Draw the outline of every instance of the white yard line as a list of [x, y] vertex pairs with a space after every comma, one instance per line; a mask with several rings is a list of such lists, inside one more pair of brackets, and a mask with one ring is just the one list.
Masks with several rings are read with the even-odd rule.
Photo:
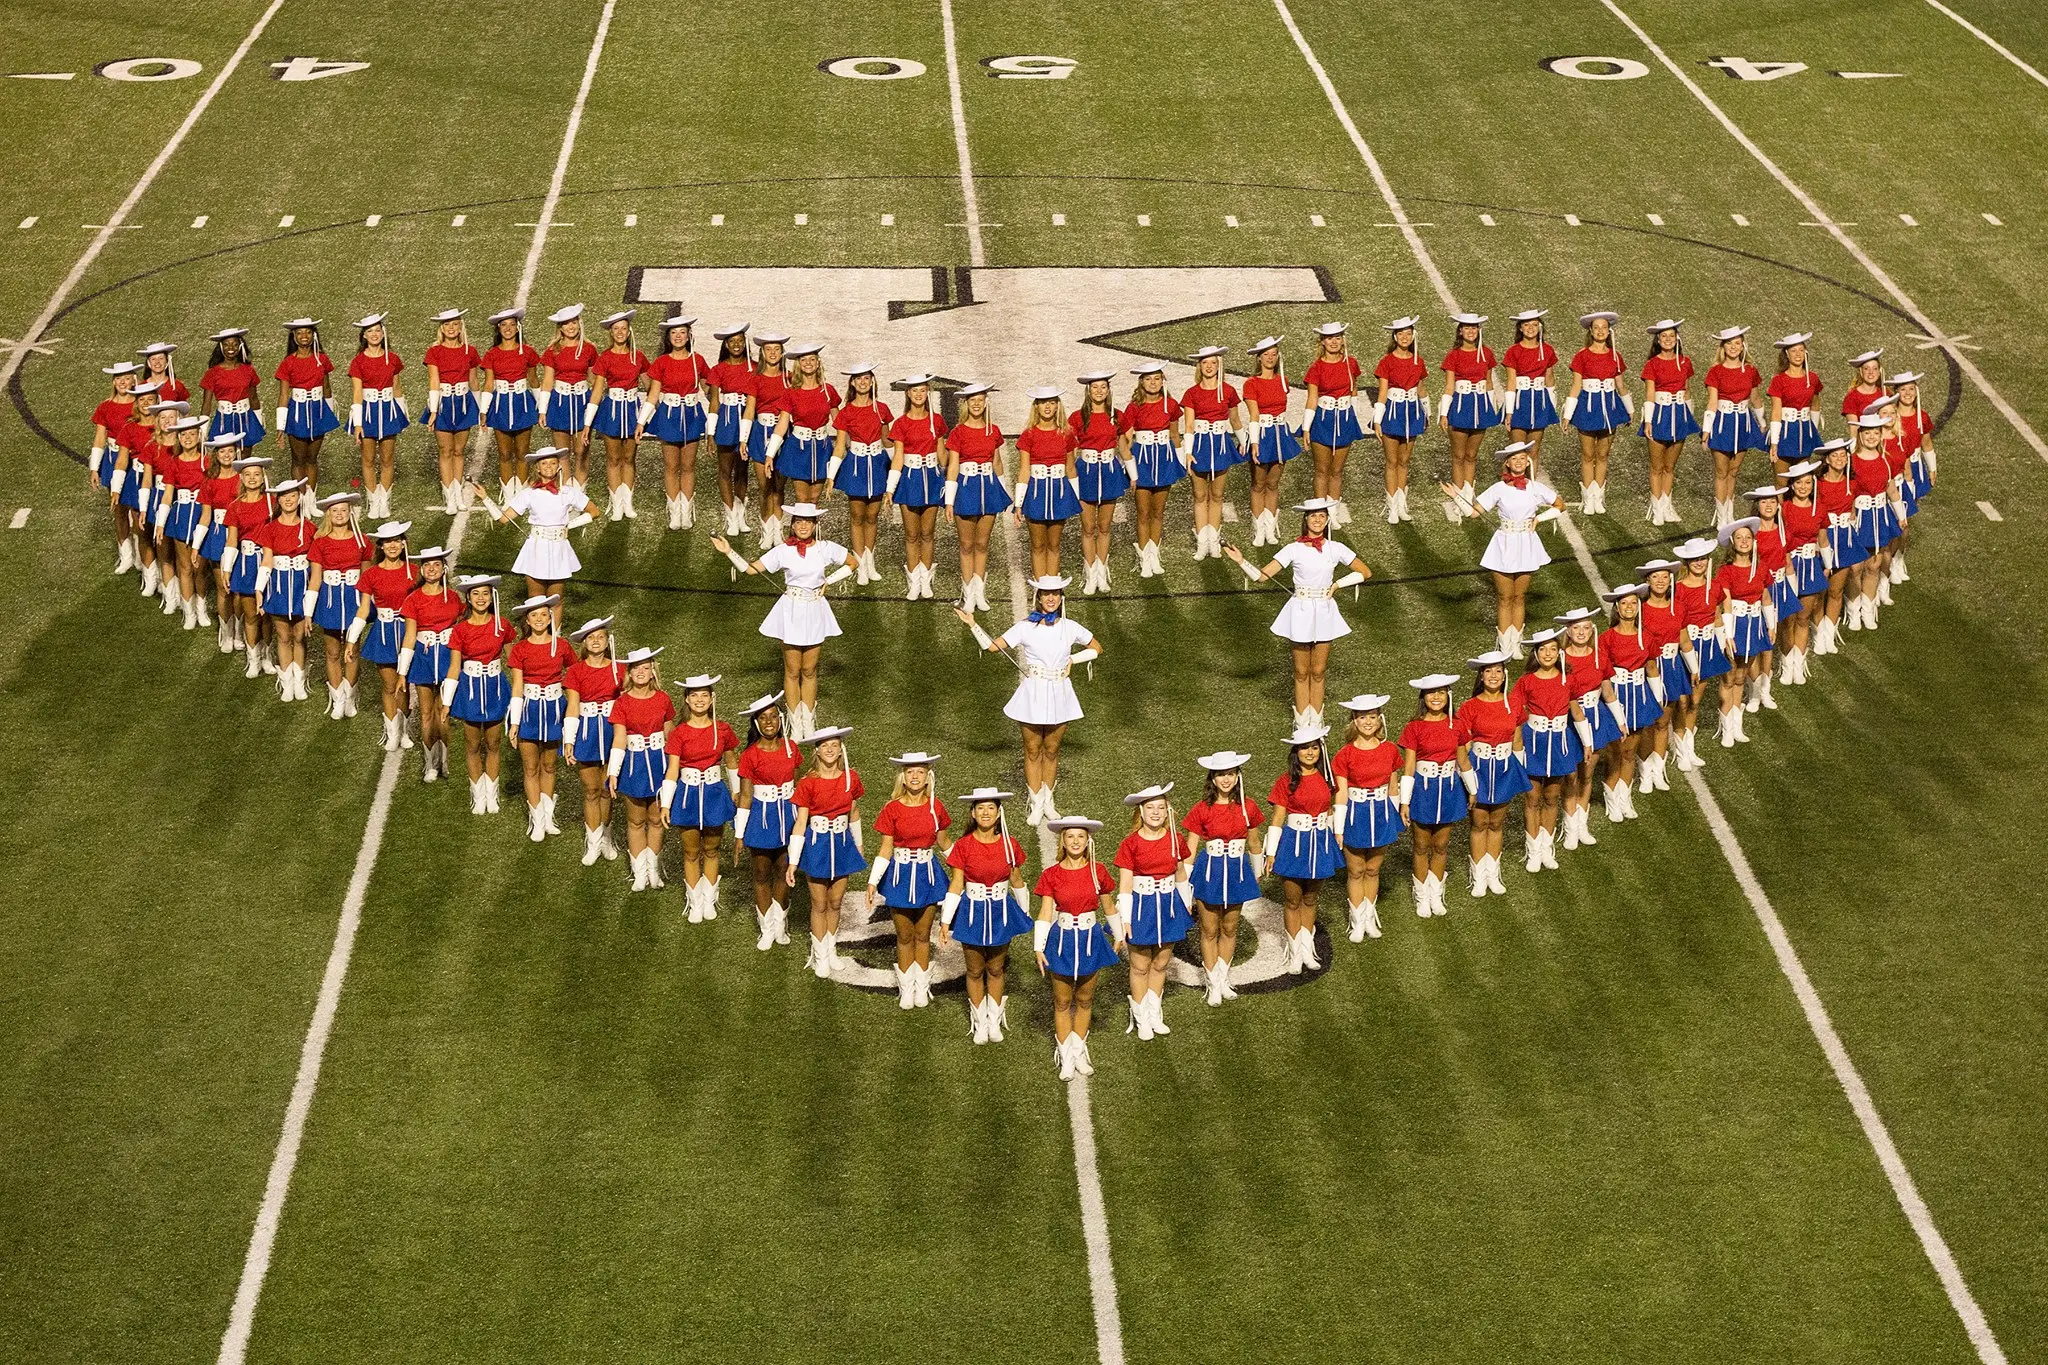
[[2025, 61], [1986, 32], [1939, 0], [1926, 0], [1930, 6], [1953, 21], [1988, 46], [2037, 83], [2048, 88], [2048, 76]]
[[1078, 1074], [1068, 1085], [1068, 1102], [1078, 1181], [1100, 1365], [1122, 1365], [1124, 1355], [1108, 1225], [1097, 1164], [1088, 1079]]
[[972, 166], [960, 75], [956, 29], [951, 0], [939, 0], [946, 57], [948, 89], [958, 163], [958, 173], [964, 205], [966, 230], [969, 238], [970, 265], [978, 267], [986, 264], [979, 211]]
[[[68, 297], [139, 202], [281, 8], [286, 0], [272, 0], [132, 188], [98, 231], [20, 340], [29, 345], [40, 339]], [[11, 382], [28, 352], [26, 345], [12, 350], [0, 366], [0, 389]], [[22, 222], [23, 229], [32, 225], [34, 218]]]
[[[368, 887], [378, 858], [403, 759], [399, 753], [386, 754], [312, 1017], [302, 1049], [297, 1073], [218, 1357], [219, 1365], [243, 1365], [271, 1258], [348, 969]], [[606, 0], [570, 115], [561, 148], [516, 291], [514, 307], [524, 307], [529, 299], [554, 211], [558, 204], [582, 117], [617, 1]], [[456, 515], [448, 537], [451, 563], [458, 557], [470, 515], [466, 509]]]
[[[1673, 60], [1636, 21], [1611, 0], [1600, 0], [1602, 6], [1619, 19], [1730, 135], [1820, 224], [1930, 337], [1944, 338], [1948, 336], [1816, 201], [1807, 191], [1791, 179], [1711, 98], [1680, 64]], [[1942, 348], [2041, 459], [2048, 462], [2048, 444], [1992, 385], [1975, 363], [1957, 345], [1943, 344]]]
[[[1080, 1210], [1088, 1258], [1090, 1292], [1100, 1365], [1125, 1365], [1114, 1272], [1087, 1079], [1077, 1075], [1068, 1085], [1067, 1091]], [[957, 57], [957, 38], [950, 0], [939, 0], [947, 59], [949, 96], [972, 267], [986, 266]], [[1013, 619], [1023, 619], [1030, 607], [1019, 539], [1008, 515], [996, 518], [1008, 576]], [[1054, 838], [1042, 826], [1038, 829], [1041, 863], [1049, 864], [1057, 854]]]
[[[2003, 1365], [2005, 1358], [1887, 1130], [1863, 1080], [1832, 1025], [1817, 992], [1725, 816], [1697, 771], [1685, 775], [1722, 853], [1763, 928], [1781, 968], [1896, 1197], [1980, 1357], [1988, 1365]], [[1349, 133], [1396, 221], [1407, 221], [1394, 191], [1282, 0], [1272, 2], [1323, 89], [1340, 123]], [[1559, 522], [1589, 583], [1600, 593], [1608, 588], [1577, 526], [1565, 515]], [[1458, 312], [1455, 299], [1418, 235], [1410, 233], [1407, 237], [1418, 264], [1434, 286], [1447, 311]], [[1716, 108], [1714, 114], [1824, 221], [1818, 206], [1794, 187]], [[1638, 37], [1712, 109], [1711, 101], [1637, 28]], [[1855, 253], [1917, 318], [1919, 312], [1859, 251]], [[1854, 251], [1854, 245], [1835, 228], [1835, 235]], [[1931, 335], [1941, 335], [1923, 319]], [[1601, 1], [1619, 15], [1611, 0]]]

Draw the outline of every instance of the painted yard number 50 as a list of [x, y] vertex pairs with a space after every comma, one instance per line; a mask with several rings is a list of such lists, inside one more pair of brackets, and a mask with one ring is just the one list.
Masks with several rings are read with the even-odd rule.
[[[913, 59], [882, 56], [856, 56], [836, 59], [818, 64], [822, 72], [846, 79], [880, 81], [908, 79], [926, 74], [926, 65]], [[991, 77], [1010, 80], [1057, 80], [1067, 78], [1079, 64], [1075, 59], [1042, 55], [1008, 55], [980, 59]]]

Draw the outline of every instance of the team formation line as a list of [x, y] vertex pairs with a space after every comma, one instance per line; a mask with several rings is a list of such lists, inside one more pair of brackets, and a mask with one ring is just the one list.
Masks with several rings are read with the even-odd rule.
[[[1445, 915], [1452, 832], [1468, 827], [1470, 896], [1505, 894], [1500, 861], [1510, 807], [1521, 798], [1528, 874], [1598, 840], [1589, 823], [1596, 780], [1609, 823], [1636, 818], [1635, 795], [1668, 790], [1667, 763], [1697, 768], [1700, 707], [1711, 697], [1722, 747], [1748, 742], [1745, 723], [1852, 632], [1873, 631], [1905, 569], [1912, 519], [1937, 478], [1932, 424], [1913, 371], [1885, 374], [1878, 349], [1854, 356], [1839, 410], [1849, 434], [1827, 440], [1809, 332], [1780, 337], [1769, 382], [1750, 359], [1745, 327], [1720, 329], [1702, 371], [1670, 318], [1646, 327], [1648, 355], [1631, 381], [1612, 311], [1580, 316], [1583, 344], [1565, 365], [1537, 308], [1510, 317], [1513, 340], [1497, 357], [1480, 314], [1457, 313], [1433, 394], [1414, 316], [1394, 319], [1370, 378], [1339, 321], [1319, 327], [1312, 364], [1290, 382], [1279, 336], [1256, 341], [1236, 382], [1218, 345], [1193, 353], [1193, 383], [1175, 399], [1160, 361], [1135, 365], [1121, 406], [1111, 371], [1025, 391], [1022, 428], [1008, 436], [991, 416], [992, 384], [942, 385], [929, 373], [885, 380], [865, 361], [827, 371], [822, 346], [738, 325], [716, 330], [715, 362], [695, 351], [696, 318], [662, 318], [652, 360], [636, 346], [633, 309], [600, 319], [594, 344], [576, 304], [553, 313], [547, 349], [528, 344], [521, 308], [490, 314], [488, 347], [472, 344], [460, 308], [435, 314], [419, 423], [434, 434], [441, 511], [525, 521], [523, 601], [503, 605], [500, 574], [458, 574], [445, 545], [415, 546], [392, 510], [398, 438], [414, 422], [385, 314], [360, 318], [344, 404], [316, 318], [285, 323], [272, 430], [247, 328], [216, 331], [196, 406], [165, 341], [104, 369], [113, 391], [92, 413], [91, 486], [110, 508], [118, 574], [140, 571], [141, 591], [293, 701], [305, 701], [308, 643], [320, 636], [332, 720], [354, 717], [361, 665], [377, 670], [385, 751], [420, 750], [423, 781], [450, 776], [449, 734], [461, 727], [473, 815], [498, 812], [501, 749], [515, 743], [533, 842], [554, 836], [557, 766], [573, 768], [581, 788], [585, 865], [618, 858], [614, 806], [620, 806], [634, 891], [663, 889], [665, 833], [675, 830], [689, 923], [716, 920], [728, 837], [749, 872], [760, 951], [790, 942], [785, 901], [807, 887], [811, 971], [833, 975], [847, 894], [893, 917], [899, 1005], [930, 1004], [934, 944], [960, 946], [974, 1042], [1004, 1039], [1008, 945], [1027, 933], [1054, 995], [1055, 1056], [1062, 1078], [1092, 1071], [1087, 1041], [1098, 972], [1127, 960], [1131, 1027], [1145, 1040], [1168, 1033], [1163, 996], [1175, 946], [1197, 937], [1209, 1005], [1229, 1001], [1240, 914], [1270, 877], [1280, 892], [1287, 972], [1318, 970], [1317, 909], [1322, 885], [1342, 877], [1351, 942], [1380, 937], [1381, 863], [1405, 834], [1417, 916]], [[1084, 596], [1111, 591], [1110, 546], [1126, 498], [1139, 577], [1161, 575], [1166, 504], [1184, 482], [1193, 492], [1194, 559], [1228, 558], [1256, 585], [1287, 575], [1291, 589], [1271, 628], [1290, 651], [1294, 708], [1283, 769], [1258, 801], [1242, 751], [1203, 754], [1201, 795], [1177, 813], [1172, 781], [1130, 793], [1128, 829], [1107, 865], [1097, 859], [1099, 821], [1057, 809], [1060, 743], [1082, 711], [1073, 675], [1103, 646], [1067, 609], [1065, 536], [1078, 518]], [[874, 558], [884, 508], [901, 516], [907, 601], [931, 600], [939, 518], [953, 528], [962, 590], [954, 609], [979, 649], [1006, 656], [1020, 676], [1004, 714], [1019, 727], [1028, 825], [1045, 830], [1053, 855], [1035, 879], [1006, 819], [1016, 794], [984, 786], [963, 793], [961, 830], [938, 791], [936, 752], [894, 754], [892, 792], [870, 823], [843, 726], [818, 724], [819, 654], [839, 632], [828, 589], [883, 580]], [[1411, 456], [1434, 426], [1450, 447], [1443, 515], [1492, 525], [1481, 561], [1497, 594], [1495, 646], [1452, 671], [1412, 679], [1413, 716], [1393, 732], [1387, 694], [1351, 696], [1336, 740], [1323, 721], [1330, 647], [1349, 632], [1338, 598], [1372, 571], [1343, 541], [1349, 451], [1374, 436], [1382, 452], [1385, 521], [1408, 522]], [[738, 574], [779, 574], [783, 589], [759, 629], [781, 645], [784, 687], [743, 707], [744, 737], [718, 714], [716, 673], [663, 686], [659, 647], [615, 648], [612, 614], [562, 628], [579, 526], [637, 519], [638, 448], [658, 442], [669, 530], [694, 531], [697, 463], [713, 458], [724, 524], [711, 541]], [[1541, 533], [1567, 509], [1603, 516], [1614, 439], [1631, 430], [1645, 442], [1650, 524], [1677, 525], [1676, 467], [1695, 436], [1713, 459], [1714, 528], [1639, 566], [1641, 577], [1530, 632], [1526, 592], [1549, 557]], [[998, 636], [981, 624], [992, 532], [1004, 515], [1029, 531], [1028, 612]], [[1559, 427], [1577, 437], [1579, 498], [1570, 505], [1543, 472], [1545, 437]], [[323, 447], [344, 427], [360, 451], [359, 485], [321, 494]], [[1314, 470], [1294, 538], [1280, 534], [1282, 472], [1305, 453]], [[1248, 482], [1252, 555], [1223, 539], [1224, 508], [1240, 465]], [[497, 494], [465, 475], [466, 446], [488, 431], [498, 460]], [[1486, 432], [1509, 434], [1485, 489], [1476, 474]], [[1741, 465], [1754, 452], [1771, 462], [1771, 479], [1741, 490]], [[844, 542], [820, 533], [835, 496], [850, 518]], [[756, 557], [732, 542], [758, 527]]]

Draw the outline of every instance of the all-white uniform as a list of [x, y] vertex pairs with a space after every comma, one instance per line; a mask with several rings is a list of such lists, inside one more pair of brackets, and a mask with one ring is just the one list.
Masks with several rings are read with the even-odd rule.
[[514, 571], [545, 583], [566, 580], [580, 568], [580, 561], [568, 539], [567, 523], [586, 510], [589, 501], [581, 488], [571, 484], [558, 491], [524, 486], [506, 505], [529, 520], [529, 533], [513, 565]]
[[1020, 723], [1044, 726], [1066, 724], [1084, 715], [1069, 675], [1071, 653], [1087, 645], [1092, 632], [1065, 616], [1051, 623], [1016, 622], [1000, 638], [1022, 666], [1019, 685], [1004, 709], [1005, 715]]
[[1338, 541], [1326, 539], [1320, 548], [1298, 540], [1282, 547], [1273, 559], [1293, 572], [1293, 594], [1271, 626], [1272, 633], [1299, 645], [1333, 641], [1351, 633], [1336, 604], [1332, 585], [1338, 573], [1358, 558], [1354, 551]]
[[810, 647], [842, 633], [823, 591], [826, 576], [849, 559], [847, 548], [830, 540], [815, 540], [803, 552], [786, 542], [772, 547], [756, 561], [766, 570], [784, 574], [784, 592], [759, 628], [761, 633], [792, 647]]
[[1481, 567], [1503, 574], [1533, 573], [1551, 560], [1536, 529], [1535, 516], [1558, 500], [1558, 494], [1544, 483], [1531, 478], [1525, 488], [1517, 488], [1503, 480], [1494, 484], [1477, 497], [1478, 507], [1497, 513], [1499, 523], [1481, 560]]

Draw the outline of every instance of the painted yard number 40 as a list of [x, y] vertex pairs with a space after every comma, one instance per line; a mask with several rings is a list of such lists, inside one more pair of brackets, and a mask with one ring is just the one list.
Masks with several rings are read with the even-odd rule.
[[[1651, 72], [1644, 62], [1625, 58], [1594, 56], [1568, 56], [1546, 59], [1541, 65], [1553, 73], [1581, 80], [1608, 81], [1640, 79]], [[1707, 60], [1704, 64], [1733, 79], [1755, 82], [1773, 81], [1808, 70], [1807, 63], [1786, 61], [1758, 61], [1736, 56], [1723, 56]], [[1874, 73], [1837, 72], [1846, 77]]]

